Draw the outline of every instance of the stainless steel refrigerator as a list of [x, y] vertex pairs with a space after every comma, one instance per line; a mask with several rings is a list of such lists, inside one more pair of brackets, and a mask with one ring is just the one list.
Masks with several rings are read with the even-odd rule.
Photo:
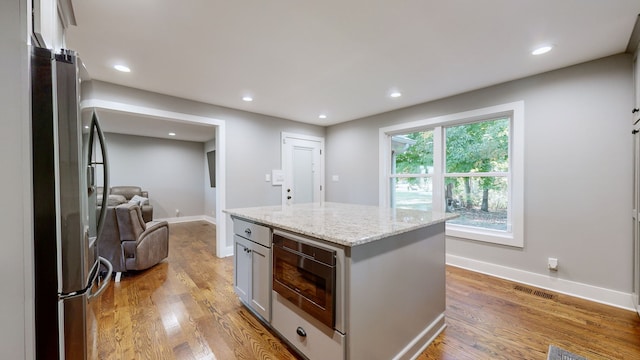
[[[97, 203], [97, 184], [108, 188], [108, 163], [103, 135], [95, 112], [90, 113], [90, 119], [83, 124], [80, 108], [81, 76], [85, 71], [80, 60], [71, 50], [56, 53], [44, 48], [32, 47], [30, 64], [31, 82], [31, 105], [32, 157], [35, 287], [35, 350], [37, 359], [96, 359], [97, 328], [92, 303], [108, 285], [112, 268], [110, 263], [99, 256], [97, 246], [104, 221], [107, 196], [103, 197], [101, 205]], [[101, 180], [96, 178], [97, 173], [102, 174]]]

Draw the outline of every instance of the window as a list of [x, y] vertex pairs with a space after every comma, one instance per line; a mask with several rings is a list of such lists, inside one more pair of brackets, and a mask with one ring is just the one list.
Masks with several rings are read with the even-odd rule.
[[508, 230], [508, 206], [509, 148], [510, 118], [500, 118], [444, 128], [445, 164], [444, 177], [445, 211], [457, 213], [460, 217], [450, 221], [451, 224], [470, 226], [485, 229]]
[[433, 168], [433, 130], [427, 130], [408, 134], [391, 136], [392, 159], [390, 180], [391, 207], [408, 208], [423, 210], [432, 210]]
[[522, 247], [523, 243], [523, 187], [523, 101], [394, 126], [380, 129], [380, 163], [381, 173], [380, 204], [386, 206], [456, 213], [458, 217], [447, 222], [447, 235], [475, 240]]

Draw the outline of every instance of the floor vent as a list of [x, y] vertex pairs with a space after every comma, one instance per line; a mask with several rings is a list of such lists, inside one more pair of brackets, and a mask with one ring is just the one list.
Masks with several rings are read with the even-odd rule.
[[531, 288], [524, 286], [520, 285], [516, 285], [515, 284], [514, 289], [515, 290], [546, 299], [555, 299], [556, 296], [554, 294], [546, 292], [539, 290], [535, 290]]

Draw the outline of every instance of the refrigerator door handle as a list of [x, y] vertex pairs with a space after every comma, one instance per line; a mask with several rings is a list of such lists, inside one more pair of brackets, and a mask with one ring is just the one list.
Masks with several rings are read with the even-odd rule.
[[112, 275], [113, 271], [113, 267], [111, 263], [106, 259], [103, 257], [99, 257], [99, 262], [107, 267], [107, 273], [104, 278], [104, 280], [99, 289], [94, 293], [89, 293], [88, 298], [89, 301], [93, 299], [94, 298], [99, 297], [102, 292], [107, 288], [110, 282]]
[[[100, 145], [100, 149], [102, 158], [103, 172], [103, 187], [107, 192], [109, 188], [109, 170], [107, 155], [106, 143], [103, 131], [101, 129], [99, 121], [95, 109], [92, 114], [91, 127], [89, 138], [89, 154], [88, 158], [91, 160], [93, 156], [94, 137], [94, 129], [96, 131]], [[96, 236], [100, 239], [106, 217], [107, 207], [107, 200], [108, 196], [103, 196], [101, 207], [101, 211], [98, 220]], [[93, 169], [89, 173], [93, 175]], [[92, 187], [95, 184], [91, 183]]]

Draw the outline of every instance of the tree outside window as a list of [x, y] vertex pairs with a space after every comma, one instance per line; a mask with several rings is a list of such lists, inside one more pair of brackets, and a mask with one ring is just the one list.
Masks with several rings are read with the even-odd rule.
[[445, 128], [445, 199], [446, 211], [459, 213], [460, 217], [450, 222], [454, 224], [482, 227], [499, 230], [507, 230], [508, 204], [509, 149], [509, 118], [453, 126]]
[[[392, 154], [392, 168], [391, 181], [392, 207], [431, 210], [433, 193], [432, 182], [434, 171], [434, 146], [442, 148], [444, 156], [444, 171], [438, 171], [444, 178], [444, 211], [457, 213], [461, 216], [448, 222], [452, 224], [498, 230], [509, 231], [508, 211], [509, 191], [509, 150], [510, 118], [495, 119], [440, 128], [441, 127], [394, 136], [398, 145], [394, 144]], [[443, 141], [434, 143], [434, 131], [444, 131]]]

